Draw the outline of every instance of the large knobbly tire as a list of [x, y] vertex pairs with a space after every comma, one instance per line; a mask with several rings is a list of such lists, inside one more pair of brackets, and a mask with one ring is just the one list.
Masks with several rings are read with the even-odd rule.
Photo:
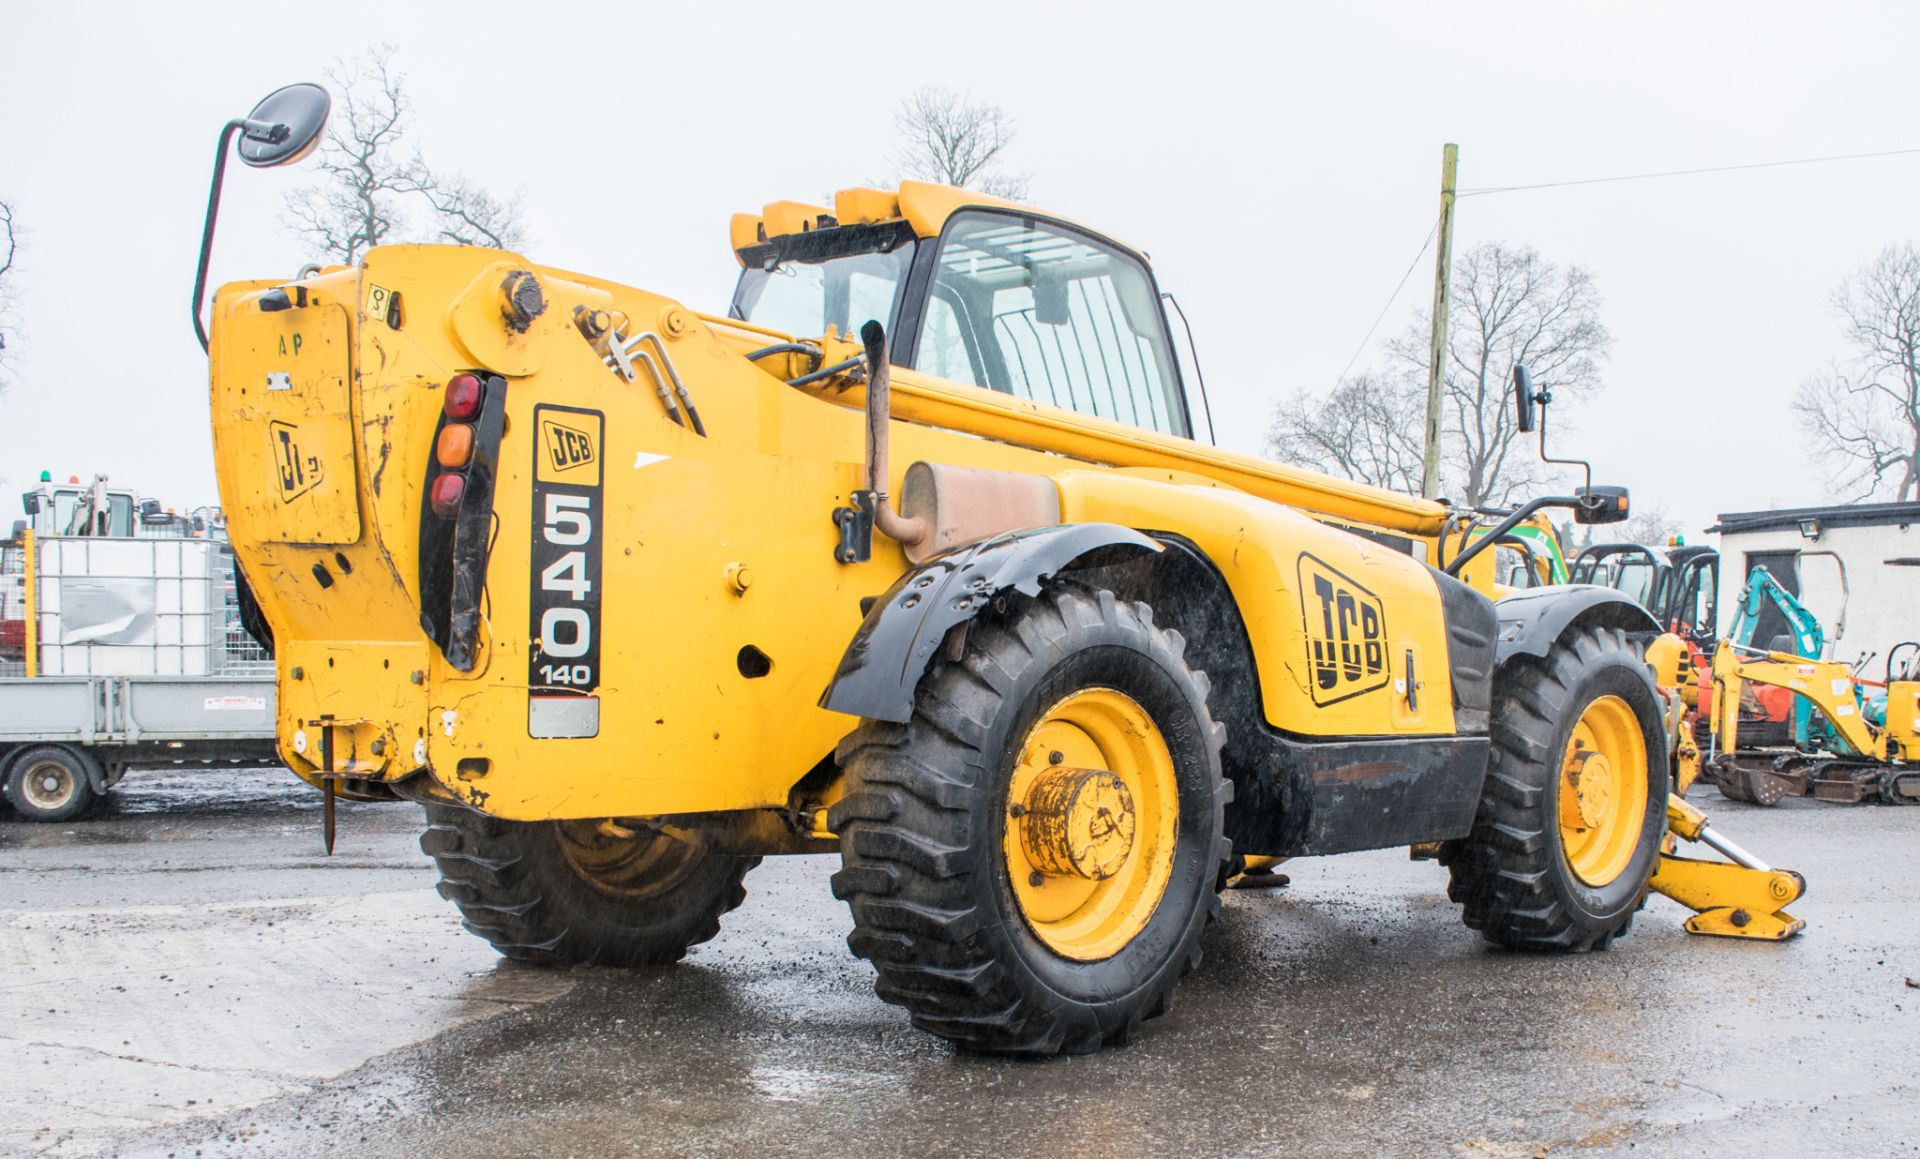
[[[1011, 596], [971, 627], [959, 662], [938, 661], [922, 682], [910, 723], [865, 721], [837, 750], [849, 788], [828, 819], [841, 840], [843, 867], [833, 878], [834, 894], [849, 903], [856, 923], [848, 946], [876, 967], [878, 995], [907, 1009], [914, 1025], [971, 1049], [1017, 1054], [1081, 1053], [1129, 1040], [1141, 1021], [1169, 1010], [1175, 983], [1201, 959], [1201, 933], [1221, 912], [1215, 884], [1230, 855], [1223, 815], [1232, 790], [1219, 764], [1225, 729], [1208, 714], [1208, 679], [1186, 666], [1180, 634], [1154, 627], [1148, 606], [1119, 600], [1109, 591], [1059, 584], [1033, 599]], [[1045, 876], [1013, 852], [1043, 811], [1020, 804], [1044, 799], [1039, 786], [1074, 776], [1121, 779], [1132, 776], [1135, 793], [1100, 819], [1123, 815], [1127, 846], [1110, 877]], [[1075, 773], [1096, 737], [1152, 737], [1164, 738], [1160, 761], [1134, 764], [1125, 750], [1095, 773]], [[1064, 917], [1042, 915], [1042, 897], [1081, 906]], [[1105, 910], [1104, 896], [1121, 898], [1112, 913], [1083, 928], [1068, 926]], [[1068, 762], [1047, 738], [1064, 736], [1081, 755]], [[1086, 710], [1084, 735], [1062, 714]], [[1012, 799], [1023, 776], [1034, 795]], [[1131, 722], [1103, 733], [1110, 718]]]
[[[1595, 627], [1578, 631], [1559, 642], [1544, 660], [1521, 656], [1502, 669], [1496, 681], [1490, 766], [1473, 832], [1444, 850], [1451, 872], [1449, 896], [1463, 906], [1463, 921], [1495, 943], [1516, 948], [1571, 952], [1603, 949], [1625, 932], [1643, 901], [1660, 852], [1668, 784], [1662, 717], [1651, 677], [1641, 655], [1619, 630]], [[1581, 794], [1569, 787], [1568, 774], [1582, 752], [1634, 757], [1636, 724], [1639, 768], [1624, 760], [1612, 803], [1624, 811], [1613, 815], [1599, 804], [1583, 819]], [[1613, 745], [1575, 746], [1576, 725], [1587, 724], [1586, 738], [1603, 718], [1619, 722]]]
[[679, 961], [691, 947], [718, 934], [720, 917], [744, 901], [743, 877], [760, 859], [705, 852], [647, 828], [602, 830], [593, 822], [518, 822], [501, 820], [458, 806], [426, 804], [428, 827], [419, 844], [435, 861], [441, 877], [438, 892], [459, 907], [465, 929], [489, 942], [507, 958], [540, 965], [660, 966]]
[[24, 819], [47, 823], [60, 823], [80, 817], [97, 801], [92, 779], [99, 773], [89, 753], [62, 745], [43, 745], [18, 752], [8, 766], [4, 789], [7, 800]]

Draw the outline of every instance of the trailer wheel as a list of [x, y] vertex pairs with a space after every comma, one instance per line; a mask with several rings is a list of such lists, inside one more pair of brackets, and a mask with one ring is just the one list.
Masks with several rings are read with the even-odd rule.
[[716, 854], [659, 832], [593, 821], [519, 822], [500, 820], [460, 806], [426, 804], [428, 827], [419, 844], [435, 861], [441, 877], [437, 892], [460, 908], [465, 929], [491, 943], [504, 957], [549, 967], [588, 964], [622, 967], [665, 966], [683, 958], [690, 947], [718, 934], [720, 917], [740, 905], [745, 897], [743, 878], [760, 858]]
[[1224, 729], [1208, 714], [1208, 679], [1186, 665], [1180, 634], [1154, 627], [1148, 605], [1120, 601], [1109, 591], [1061, 586], [970, 626], [961, 660], [938, 663], [922, 682], [909, 723], [864, 721], [836, 753], [849, 785], [828, 820], [841, 839], [843, 866], [833, 879], [834, 894], [850, 904], [855, 924], [848, 947], [876, 967], [878, 995], [907, 1009], [915, 1026], [975, 1050], [1028, 1055], [1081, 1053], [1129, 1040], [1141, 1021], [1169, 1010], [1174, 985], [1201, 960], [1201, 933], [1221, 912], [1216, 884], [1230, 854], [1223, 813], [1232, 791], [1220, 768]]
[[97, 772], [90, 755], [61, 745], [46, 745], [25, 749], [16, 755], [9, 766], [5, 784], [5, 795], [15, 810], [28, 820], [53, 823], [68, 821], [82, 815], [98, 799], [92, 783]]
[[1619, 630], [1595, 627], [1562, 640], [1544, 660], [1514, 659], [1496, 679], [1491, 762], [1473, 831], [1446, 851], [1451, 872], [1450, 897], [1463, 905], [1463, 921], [1493, 942], [1511, 947], [1568, 952], [1601, 949], [1626, 932], [1645, 895], [1660, 852], [1668, 782], [1662, 714], [1644, 660]]

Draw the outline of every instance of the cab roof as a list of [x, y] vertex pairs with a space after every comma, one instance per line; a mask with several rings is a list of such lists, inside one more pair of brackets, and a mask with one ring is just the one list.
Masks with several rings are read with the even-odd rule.
[[[1075, 223], [1029, 206], [975, 191], [941, 184], [904, 179], [896, 190], [856, 187], [836, 192], [832, 207], [793, 200], [768, 203], [759, 214], [737, 213], [730, 220], [730, 242], [738, 260], [748, 265], [747, 252], [786, 237], [845, 227], [901, 223], [919, 238], [937, 237], [952, 214], [969, 207], [999, 207]], [[1129, 250], [1133, 249], [1101, 232], [1089, 230], [1110, 243]]]

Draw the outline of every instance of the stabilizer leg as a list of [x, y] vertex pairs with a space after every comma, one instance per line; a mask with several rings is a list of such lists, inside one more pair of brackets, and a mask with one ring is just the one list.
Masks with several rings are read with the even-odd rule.
[[[1797, 872], [1773, 869], [1712, 829], [1704, 813], [1676, 796], [1668, 798], [1669, 848], [1662, 855], [1650, 888], [1696, 911], [1684, 926], [1690, 934], [1775, 941], [1787, 940], [1805, 929], [1805, 922], [1785, 912], [1785, 907], [1805, 894], [1805, 879]], [[1732, 859], [1728, 863], [1679, 857], [1671, 852], [1674, 837], [1701, 842]]]

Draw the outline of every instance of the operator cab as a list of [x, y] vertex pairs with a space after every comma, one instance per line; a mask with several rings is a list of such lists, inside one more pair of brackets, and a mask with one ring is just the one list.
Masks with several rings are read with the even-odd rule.
[[1673, 570], [1671, 560], [1660, 550], [1633, 543], [1613, 543], [1590, 546], [1577, 557], [1571, 569], [1571, 582], [1608, 587], [1621, 592], [1664, 621], [1665, 594]]
[[55, 485], [43, 478], [41, 487], [23, 492], [22, 502], [27, 528], [42, 537], [59, 535], [86, 534], [131, 538], [136, 534], [138, 501], [134, 491], [104, 488], [98, 485], [80, 485], [76, 476], [66, 485]]
[[1717, 629], [1718, 552], [1707, 546], [1677, 546], [1664, 550], [1633, 543], [1612, 543], [1590, 546], [1577, 557], [1570, 569], [1571, 582], [1611, 587], [1641, 604], [1668, 630], [1700, 645], [1714, 640]]
[[1196, 375], [1191, 393], [1180, 366], [1157, 284], [1145, 256], [1102, 235], [1020, 205], [946, 186], [904, 181], [897, 193], [860, 188], [837, 193], [834, 208], [787, 202], [772, 203], [759, 215], [735, 215], [732, 228], [734, 250], [743, 267], [728, 313], [735, 319], [796, 336], [851, 335], [870, 319], [885, 324], [893, 366], [1171, 435], [1213, 441]]

